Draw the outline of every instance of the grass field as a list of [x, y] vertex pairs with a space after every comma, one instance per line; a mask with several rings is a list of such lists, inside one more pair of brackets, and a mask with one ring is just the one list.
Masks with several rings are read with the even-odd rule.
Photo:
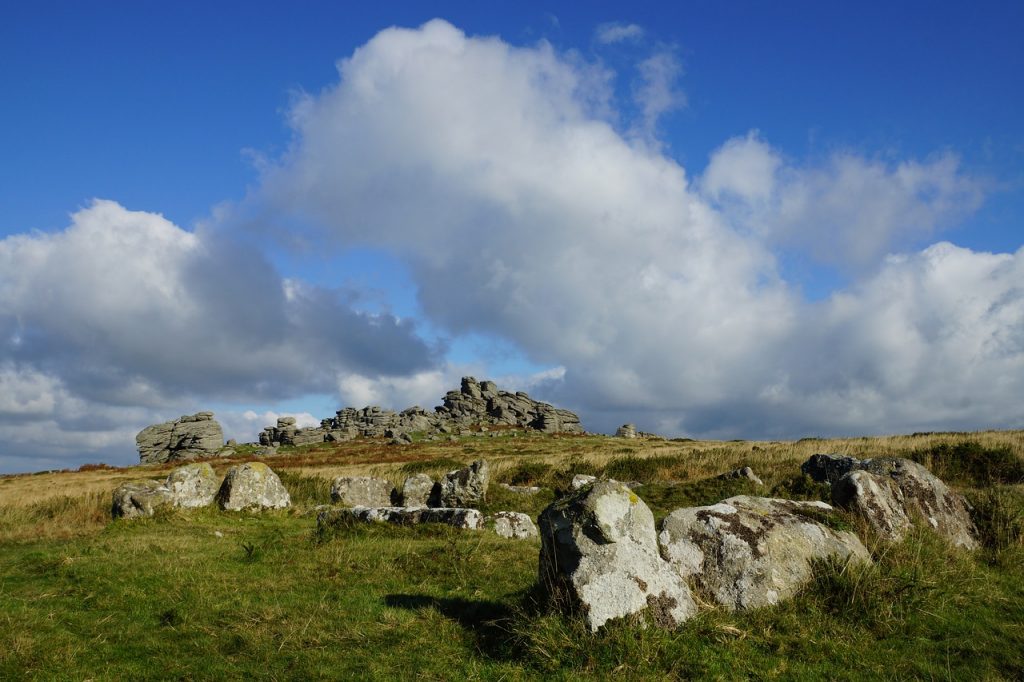
[[[171, 467], [101, 468], [0, 478], [0, 679], [663, 679], [667, 678], [938, 679], [1020, 679], [1024, 674], [1024, 431], [794, 442], [712, 442], [487, 434], [450, 442], [392, 446], [373, 441], [301, 448], [266, 460], [293, 494], [293, 509], [265, 514], [173, 511], [135, 522], [109, 522], [110, 491], [122, 480], [165, 475]], [[640, 622], [617, 622], [593, 636], [578, 622], [537, 601], [534, 591], [539, 543], [436, 527], [356, 526], [327, 537], [316, 536], [312, 507], [328, 502], [329, 478], [339, 474], [374, 473], [398, 481], [416, 470], [436, 474], [481, 457], [495, 464], [495, 481], [546, 486], [538, 497], [517, 495], [492, 484], [487, 507], [538, 513], [577, 472], [645, 482], [638, 492], [660, 518], [678, 506], [711, 503], [739, 492], [814, 499], [824, 492], [799, 476], [799, 464], [814, 452], [908, 456], [922, 461], [970, 497], [985, 533], [986, 549], [972, 554], [951, 549], [924, 530], [893, 547], [868, 541], [877, 562], [859, 571], [821, 564], [811, 585], [783, 605], [740, 614], [709, 608], [676, 631], [663, 631]], [[766, 485], [712, 479], [714, 475], [744, 465], [752, 466]], [[245, 458], [213, 462], [220, 472]]]

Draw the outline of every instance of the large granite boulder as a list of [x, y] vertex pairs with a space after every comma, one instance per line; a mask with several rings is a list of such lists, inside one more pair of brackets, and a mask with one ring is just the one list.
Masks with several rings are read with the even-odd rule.
[[403, 507], [413, 507], [440, 506], [436, 498], [439, 494], [439, 487], [426, 473], [418, 473], [406, 478], [403, 485], [401, 498]]
[[910, 460], [894, 458], [876, 458], [862, 462], [861, 466], [841, 477], [832, 485], [832, 498], [835, 505], [851, 510], [862, 517], [883, 537], [895, 541], [903, 538], [915, 521], [922, 521], [955, 546], [975, 550], [979, 545], [977, 529], [972, 520], [967, 502], [962, 496], [952, 491], [938, 478], [921, 465]]
[[440, 506], [457, 508], [470, 507], [476, 507], [485, 501], [490, 474], [489, 464], [484, 460], [477, 460], [467, 467], [447, 473], [440, 482], [439, 500]]
[[804, 502], [737, 495], [715, 505], [675, 510], [664, 519], [658, 539], [662, 556], [687, 580], [699, 588], [708, 598], [729, 609], [748, 609], [772, 605], [792, 595], [812, 577], [812, 562], [823, 559], [870, 562], [869, 553], [854, 533], [832, 530], [820, 522], [833, 508], [823, 502]]
[[392, 505], [395, 492], [393, 484], [388, 480], [369, 476], [355, 477], [346, 477], [342, 476], [334, 479], [331, 490], [331, 499], [333, 503], [351, 507], [361, 506], [366, 507], [386, 507]]
[[147, 427], [137, 434], [136, 443], [140, 456], [140, 462], [144, 464], [176, 461], [215, 456], [224, 448], [224, 440], [222, 428], [213, 418], [213, 412], [200, 412], [193, 415], [187, 415], [175, 420]]
[[581, 613], [591, 630], [595, 631], [610, 620], [646, 612], [658, 626], [671, 627], [688, 619], [697, 611], [686, 582], [659, 554], [653, 515], [644, 502], [624, 484], [611, 481], [599, 481], [570, 496], [557, 501], [545, 509], [539, 517], [539, 530], [542, 542], [539, 564], [540, 584], [554, 603], [566, 603]]
[[213, 504], [222, 481], [216, 474], [212, 466], [205, 462], [186, 465], [173, 470], [168, 476], [164, 485], [170, 492], [175, 506], [186, 508], [204, 507]]
[[217, 494], [217, 502], [221, 509], [233, 511], [252, 509], [256, 510], [282, 508], [290, 507], [290, 496], [277, 475], [263, 462], [251, 462], [232, 467], [227, 473]]
[[173, 506], [173, 498], [170, 490], [165, 486], [164, 482], [152, 480], [141, 480], [128, 482], [120, 485], [113, 491], [111, 512], [113, 518], [122, 518], [129, 519], [152, 516], [159, 508]]

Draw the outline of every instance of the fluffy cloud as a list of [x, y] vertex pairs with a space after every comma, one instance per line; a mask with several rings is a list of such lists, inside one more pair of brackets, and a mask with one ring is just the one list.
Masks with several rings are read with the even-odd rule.
[[213, 233], [191, 233], [155, 214], [128, 210], [111, 201], [97, 201], [72, 216], [70, 227], [58, 232], [15, 235], [0, 241], [0, 424], [10, 457], [33, 442], [56, 455], [70, 447], [96, 449], [118, 442], [130, 453], [131, 436], [148, 422], [173, 417], [213, 400], [275, 400], [317, 391], [333, 392], [338, 373], [403, 374], [433, 365], [433, 353], [417, 336], [411, 323], [388, 316], [353, 312], [336, 292], [281, 278], [262, 256], [240, 243], [226, 241]]
[[836, 152], [817, 165], [788, 163], [754, 131], [745, 137], [730, 139], [713, 154], [700, 182], [705, 193], [733, 222], [776, 243], [802, 249], [822, 263], [858, 269], [871, 268], [890, 250], [902, 250], [959, 222], [979, 207], [984, 196], [984, 183], [961, 172], [958, 159], [948, 152], [925, 161], [908, 160], [892, 163], [868, 159], [849, 152]]
[[636, 24], [626, 24], [618, 22], [610, 22], [599, 25], [595, 31], [595, 39], [602, 44], [611, 44], [635, 41], [642, 39], [645, 33], [644, 29], [640, 26]]
[[[426, 315], [452, 332], [481, 332], [512, 340], [537, 363], [565, 366], [565, 376], [547, 395], [582, 410], [593, 428], [607, 428], [628, 417], [653, 426], [696, 433], [743, 435], [854, 432], [936, 425], [1005, 425], [1017, 418], [1004, 408], [1019, 387], [1004, 379], [993, 388], [955, 375], [999, 376], [1020, 362], [1020, 286], [1019, 256], [977, 254], [944, 245], [890, 261], [859, 284], [821, 304], [807, 303], [783, 281], [775, 260], [779, 247], [830, 245], [852, 263], [866, 264], [911, 232], [923, 237], [973, 210], [981, 196], [978, 184], [960, 172], [953, 157], [888, 164], [849, 154], [835, 155], [819, 167], [793, 167], [754, 134], [725, 144], [694, 187], [678, 163], [615, 129], [595, 110], [587, 72], [546, 45], [519, 49], [494, 38], [470, 38], [443, 21], [433, 21], [416, 30], [387, 29], [339, 64], [340, 81], [320, 94], [304, 98], [291, 114], [296, 137], [289, 153], [266, 172], [259, 199], [272, 208], [312, 217], [342, 244], [356, 243], [388, 250], [411, 266]], [[380, 386], [355, 382], [346, 389], [369, 398]], [[974, 298], [950, 300], [944, 293], [947, 280]], [[970, 312], [1001, 307], [999, 315], [974, 319]], [[972, 318], [970, 333], [956, 332]]]

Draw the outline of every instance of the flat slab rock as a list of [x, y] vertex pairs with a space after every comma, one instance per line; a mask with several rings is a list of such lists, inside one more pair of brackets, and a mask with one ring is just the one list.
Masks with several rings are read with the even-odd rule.
[[834, 455], [819, 454], [811, 457], [800, 469], [814, 479], [831, 483], [833, 503], [856, 513], [866, 520], [879, 535], [895, 542], [904, 537], [916, 520], [921, 520], [953, 545], [972, 550], [979, 546], [977, 530], [970, 515], [970, 509], [965, 499], [919, 463], [907, 459], [887, 457], [863, 459]]
[[334, 508], [321, 510], [317, 517], [318, 528], [345, 524], [351, 521], [392, 523], [398, 525], [413, 525], [423, 523], [434, 523], [445, 524], [459, 529], [478, 530], [484, 527], [484, 518], [479, 510], [462, 508], [390, 507], [357, 507], [348, 508]]
[[736, 496], [714, 505], [675, 510], [664, 519], [658, 538], [661, 554], [684, 579], [691, 580], [708, 598], [729, 609], [749, 609], [772, 605], [792, 595], [812, 577], [812, 561], [822, 559], [871, 562], [868, 551], [853, 533], [832, 530], [819, 521], [833, 508], [823, 502], [805, 502], [746, 496]]
[[595, 631], [610, 620], [645, 613], [660, 627], [672, 627], [692, 617], [697, 610], [686, 581], [659, 555], [653, 515], [644, 502], [624, 484], [604, 479], [555, 502], [544, 510], [538, 519], [542, 544], [539, 563], [540, 583], [542, 588], [555, 603], [567, 603], [582, 615], [591, 630]]

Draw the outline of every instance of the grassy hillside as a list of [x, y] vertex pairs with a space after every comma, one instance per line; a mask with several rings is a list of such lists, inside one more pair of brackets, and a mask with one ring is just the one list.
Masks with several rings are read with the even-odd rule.
[[[101, 468], [0, 478], [0, 679], [537, 679], [706, 677], [1019, 679], [1024, 673], [1024, 431], [788, 442], [710, 442], [543, 436], [488, 432], [451, 442], [394, 446], [368, 441], [299, 448], [267, 460], [293, 495], [294, 509], [262, 515], [174, 511], [136, 522], [109, 522], [110, 491], [121, 481], [162, 476], [172, 467]], [[799, 464], [815, 452], [913, 457], [970, 496], [987, 546], [973, 555], [951, 549], [923, 530], [897, 546], [869, 542], [876, 565], [855, 571], [820, 564], [813, 584], [784, 605], [736, 615], [711, 607], [676, 631], [667, 632], [636, 622], [619, 622], [592, 636], [581, 624], [537, 602], [533, 593], [539, 544], [437, 527], [356, 526], [319, 538], [310, 508], [327, 502], [331, 476], [369, 472], [399, 480], [419, 470], [437, 474], [482, 456], [494, 463], [496, 481], [545, 486], [538, 497], [519, 496], [492, 484], [487, 507], [538, 513], [577, 472], [645, 482], [638, 492], [659, 518], [678, 506], [712, 503], [739, 492], [814, 499], [825, 491], [799, 476]], [[716, 481], [713, 475], [749, 464], [766, 483], [761, 489], [744, 480]], [[220, 472], [246, 456], [213, 462]]]

